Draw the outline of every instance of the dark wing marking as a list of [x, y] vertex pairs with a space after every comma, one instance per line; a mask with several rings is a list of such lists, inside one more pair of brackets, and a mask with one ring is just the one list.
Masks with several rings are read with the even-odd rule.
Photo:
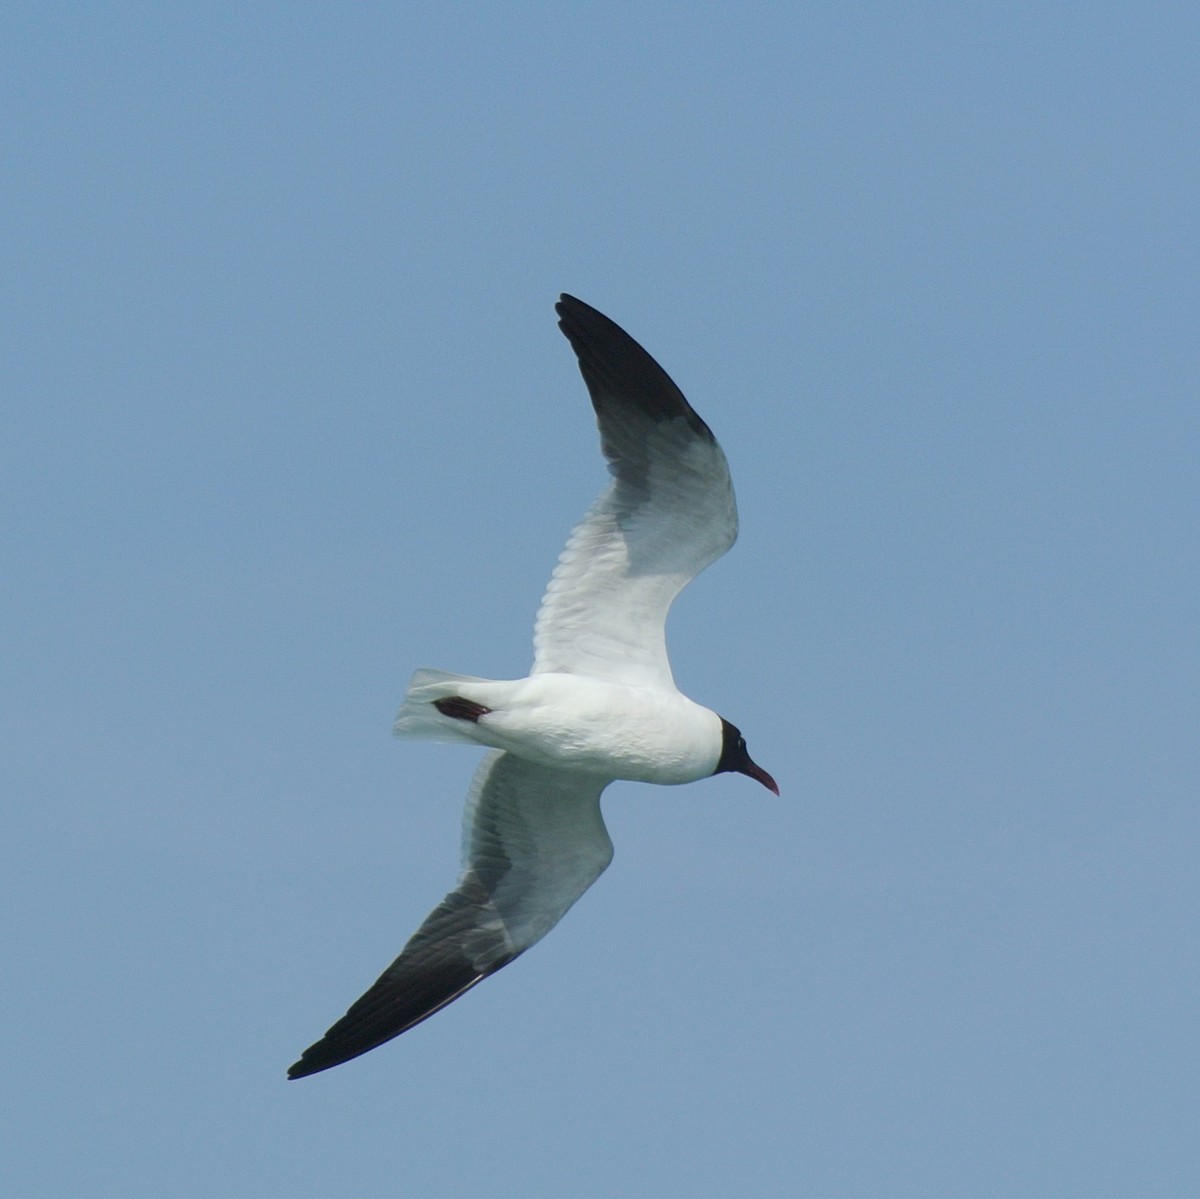
[[575, 352], [596, 413], [603, 449], [613, 481], [572, 533], [550, 581], [535, 625], [535, 672], [562, 671], [642, 685], [673, 687], [663, 630], [669, 608], [681, 588], [732, 545], [737, 533], [736, 507], [726, 459], [711, 432], [661, 366], [614, 322], [579, 300], [564, 294], [556, 307], [561, 328]]
[[542, 766], [494, 751], [477, 772], [464, 813], [464, 869], [457, 886], [431, 913], [394, 962], [336, 1024], [289, 1069], [288, 1078], [298, 1078], [330, 1068], [373, 1049], [433, 1015], [546, 935], [610, 862], [613, 849], [600, 813], [599, 797], [608, 780]]

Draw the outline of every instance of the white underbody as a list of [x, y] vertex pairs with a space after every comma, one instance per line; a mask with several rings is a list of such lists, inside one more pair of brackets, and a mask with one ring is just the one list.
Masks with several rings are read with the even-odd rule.
[[[600, 777], [679, 785], [712, 775], [723, 747], [720, 717], [674, 690], [617, 683], [567, 673], [547, 672], [516, 680], [487, 680], [422, 669], [415, 674], [394, 726], [397, 736], [469, 742], [503, 750], [530, 761]], [[433, 701], [456, 695], [490, 709], [476, 721], [443, 715]]]

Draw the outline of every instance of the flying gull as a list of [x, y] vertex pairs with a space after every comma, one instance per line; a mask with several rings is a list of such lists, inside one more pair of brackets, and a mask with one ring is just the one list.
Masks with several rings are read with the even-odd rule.
[[657, 361], [610, 319], [576, 298], [564, 294], [556, 306], [560, 327], [574, 350], [597, 417], [602, 448], [613, 480], [571, 534], [549, 582], [535, 625], [533, 668], [526, 679], [495, 681], [427, 669], [416, 671], [395, 723], [396, 735], [470, 743], [491, 748], [470, 786], [464, 813], [462, 871], [456, 886], [433, 911], [378, 980], [289, 1070], [289, 1079], [314, 1074], [366, 1053], [433, 1015], [545, 936], [607, 867], [614, 851], [599, 809], [601, 793], [615, 779], [679, 785], [724, 772], [743, 773], [779, 795], [777, 783], [749, 757], [744, 738], [733, 724], [678, 692], [668, 662], [664, 628], [670, 604], [689, 581], [732, 546], [737, 532], [736, 508], [726, 458], [710, 431]]

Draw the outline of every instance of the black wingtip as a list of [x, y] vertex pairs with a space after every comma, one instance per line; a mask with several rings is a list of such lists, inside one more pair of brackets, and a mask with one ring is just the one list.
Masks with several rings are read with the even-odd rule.
[[692, 408], [678, 387], [659, 363], [621, 327], [601, 312], [568, 293], [562, 293], [555, 306], [559, 327], [570, 343], [597, 412], [610, 400], [633, 401], [643, 414], [656, 421], [684, 418], [695, 433], [713, 440], [711, 430]]
[[512, 953], [499, 960], [486, 971], [471, 968], [431, 976], [432, 990], [416, 981], [393, 995], [389, 977], [396, 964], [406, 961], [403, 956], [351, 1008], [344, 1017], [332, 1026], [323, 1037], [304, 1051], [299, 1060], [288, 1069], [287, 1078], [292, 1080], [315, 1074], [354, 1059], [397, 1037], [437, 1013], [519, 955]]
[[584, 339], [594, 340], [598, 337], [617, 342], [632, 342], [637, 349], [646, 352], [622, 328], [600, 311], [568, 293], [561, 293], [555, 307], [559, 328], [571, 343], [577, 354], [582, 358], [581, 344]]
[[288, 1068], [287, 1077], [289, 1081], [311, 1076], [347, 1062], [368, 1052], [372, 1049], [392, 1038], [390, 1036], [349, 1049], [336, 1040], [326, 1037], [310, 1046], [293, 1065]]
[[562, 292], [554, 307], [560, 317], [572, 310], [581, 310], [593, 313], [598, 312], [594, 308], [569, 293]]
[[564, 291], [555, 305], [559, 327], [574, 346], [576, 338], [582, 336], [607, 338], [617, 342], [629, 342], [638, 351], [650, 358], [646, 351], [619, 325], [597, 309]]
[[345, 1046], [327, 1036], [306, 1049], [298, 1060], [287, 1071], [287, 1080], [295, 1080], [321, 1072], [350, 1060], [367, 1052], [377, 1044], [366, 1044], [348, 1051]]
[[322, 1042], [318, 1042], [304, 1052], [298, 1061], [288, 1068], [287, 1079], [291, 1081], [310, 1076], [325, 1071], [361, 1055], [365, 1050], [352, 1054], [314, 1054], [313, 1051], [320, 1048]]
[[306, 1065], [303, 1060], [299, 1060], [287, 1070], [287, 1080], [295, 1080], [307, 1076], [329, 1067], [327, 1066]]

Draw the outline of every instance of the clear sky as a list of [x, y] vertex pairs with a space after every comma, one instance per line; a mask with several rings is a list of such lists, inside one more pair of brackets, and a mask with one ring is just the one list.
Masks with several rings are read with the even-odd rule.
[[[1200, 1192], [1198, 698], [1200, 11], [1194, 4], [623, 4], [9, 4], [1, 18], [4, 434], [0, 441], [4, 957], [3, 1192], [24, 1197], [649, 1197], [1193, 1196]], [[742, 538], [678, 603], [669, 632], [680, 686], [740, 724], [783, 798], [735, 775], [672, 790], [617, 783], [605, 797], [616, 861], [548, 939], [452, 1007], [390, 1045], [324, 1075], [287, 1084], [284, 1070], [383, 968], [456, 875], [460, 805], [475, 752], [392, 741], [389, 722], [418, 665], [510, 678], [527, 670], [534, 609], [565, 534], [606, 480], [587, 398], [551, 306], [564, 289], [608, 312], [662, 361], [724, 444], [739, 492]]]

